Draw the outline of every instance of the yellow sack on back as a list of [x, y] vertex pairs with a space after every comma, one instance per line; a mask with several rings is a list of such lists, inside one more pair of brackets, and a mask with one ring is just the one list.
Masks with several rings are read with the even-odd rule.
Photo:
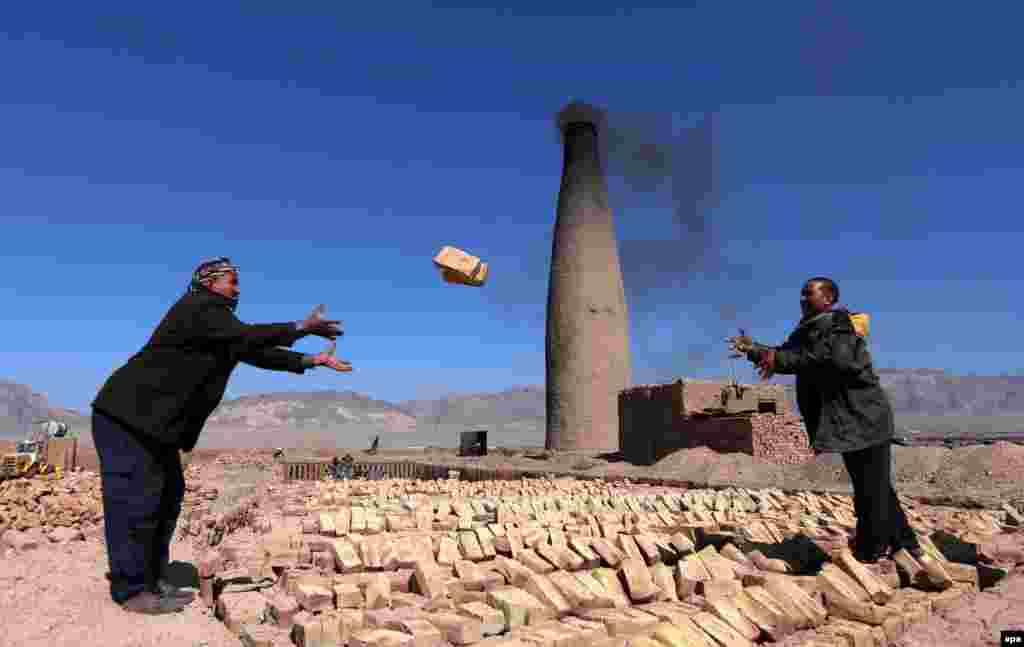
[[856, 334], [861, 337], [864, 338], [869, 335], [870, 327], [870, 316], [865, 313], [851, 313], [850, 318]]

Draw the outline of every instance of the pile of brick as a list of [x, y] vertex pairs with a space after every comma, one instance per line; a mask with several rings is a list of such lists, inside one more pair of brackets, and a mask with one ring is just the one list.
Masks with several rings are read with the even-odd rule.
[[191, 541], [194, 548], [212, 547], [218, 545], [226, 538], [243, 529], [259, 529], [257, 521], [260, 502], [259, 496], [249, 496], [234, 504], [224, 511], [214, 513], [209, 505], [200, 505], [183, 512], [179, 520], [178, 533], [181, 538]]
[[60, 479], [32, 478], [20, 478], [0, 482], [0, 534], [9, 529], [24, 531], [34, 527], [48, 532], [56, 528], [76, 528], [99, 522], [102, 518], [102, 496], [98, 474], [87, 471], [74, 471], [63, 474]]
[[256, 449], [242, 449], [220, 454], [214, 459], [213, 463], [219, 465], [244, 466], [255, 466], [271, 469], [274, 465], [273, 455], [266, 450]]
[[978, 547], [1021, 521], [1015, 511], [951, 511], [906, 504], [928, 554], [918, 560], [903, 551], [887, 568], [859, 564], [845, 547], [855, 522], [850, 497], [748, 489], [678, 491], [664, 488], [633, 488], [573, 479], [530, 479], [466, 483], [455, 480], [290, 484], [268, 494], [252, 524], [258, 533], [241, 534], [204, 553], [198, 561], [201, 597], [246, 645], [393, 647], [440, 647], [446, 644], [497, 647], [621, 646], [628, 642], [639, 647], [747, 647], [758, 642], [791, 640], [812, 631], [817, 645], [888, 645], [909, 625], [1006, 575]]

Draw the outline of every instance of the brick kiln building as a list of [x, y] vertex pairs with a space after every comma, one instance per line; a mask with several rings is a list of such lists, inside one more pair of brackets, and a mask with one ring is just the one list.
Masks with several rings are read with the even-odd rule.
[[788, 404], [783, 385], [733, 385], [728, 383], [700, 380], [680, 379], [670, 384], [637, 386], [621, 391], [618, 398], [619, 426], [619, 445], [625, 459], [635, 464], [650, 465], [675, 449], [705, 446], [720, 452], [740, 452], [781, 464], [803, 463], [813, 457], [802, 420]]

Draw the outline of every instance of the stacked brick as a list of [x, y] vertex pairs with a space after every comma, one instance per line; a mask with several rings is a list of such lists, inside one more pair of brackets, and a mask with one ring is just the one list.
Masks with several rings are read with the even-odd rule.
[[620, 449], [629, 461], [639, 464], [652, 464], [672, 451], [685, 448], [706, 447], [722, 453], [740, 452], [780, 464], [798, 464], [814, 457], [800, 419], [789, 407], [782, 385], [730, 385], [719, 382], [681, 379], [669, 384], [636, 386], [622, 391], [619, 396], [619, 431]]
[[[788, 495], [776, 490], [629, 490], [594, 481], [528, 479], [502, 482], [417, 481], [401, 480], [348, 484], [309, 484], [276, 497], [272, 505], [305, 505], [304, 516], [266, 516], [270, 526], [257, 539], [231, 539], [198, 560], [202, 598], [246, 645], [272, 646], [441, 647], [447, 644], [492, 647], [622, 646], [657, 647], [748, 647], [756, 643], [786, 641], [811, 632], [818, 645], [887, 645], [898, 639], [908, 624], [953, 604], [1000, 573], [988, 566], [950, 559], [950, 551], [921, 534], [928, 554], [918, 560], [903, 552], [890, 572], [865, 566], [853, 560], [845, 544], [855, 522], [849, 496]], [[971, 513], [976, 534], [1000, 534], [1010, 513]], [[910, 516], [920, 531], [943, 520], [910, 505]], [[956, 545], [969, 546], [967, 534]]]
[[782, 415], [766, 414], [754, 414], [750, 416], [749, 423], [751, 427], [752, 455], [763, 458], [777, 464], [793, 465], [803, 463], [813, 458], [814, 453], [809, 444], [807, 433], [802, 421], [798, 416], [786, 413]]
[[0, 482], [0, 534], [9, 529], [21, 531], [37, 527], [49, 532], [57, 528], [78, 528], [100, 522], [102, 518], [102, 498], [99, 476], [95, 472], [76, 471], [66, 473], [59, 479], [14, 479]]

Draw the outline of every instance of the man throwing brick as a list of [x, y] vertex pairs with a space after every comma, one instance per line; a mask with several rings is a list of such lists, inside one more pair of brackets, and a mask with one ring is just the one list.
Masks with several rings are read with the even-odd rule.
[[341, 332], [338, 321], [322, 320], [316, 311], [300, 322], [269, 324], [245, 324], [233, 314], [239, 299], [239, 269], [225, 256], [198, 265], [187, 292], [168, 311], [145, 346], [109, 377], [92, 404], [92, 433], [100, 464], [111, 597], [129, 611], [148, 613], [179, 612], [192, 596], [167, 583], [169, 550], [181, 508], [185, 486], [179, 451], [190, 452], [196, 444], [204, 424], [221, 400], [232, 371], [241, 362], [264, 369], [300, 373], [319, 365], [339, 371], [352, 371], [351, 365], [326, 353], [308, 355], [283, 349], [308, 334], [334, 340]]
[[891, 444], [894, 433], [894, 419], [891, 405], [874, 371], [866, 342], [855, 330], [848, 310], [838, 305], [839, 287], [827, 277], [815, 277], [806, 282], [801, 291], [802, 320], [782, 347], [760, 345], [747, 336], [729, 338], [732, 348], [757, 365], [762, 378], [767, 379], [776, 374], [795, 374], [798, 404], [813, 448], [818, 452], [841, 452], [852, 482], [857, 520], [855, 555], [861, 562], [874, 562], [888, 553], [904, 548], [918, 556], [921, 550], [916, 535], [910, 526], [891, 482]]

